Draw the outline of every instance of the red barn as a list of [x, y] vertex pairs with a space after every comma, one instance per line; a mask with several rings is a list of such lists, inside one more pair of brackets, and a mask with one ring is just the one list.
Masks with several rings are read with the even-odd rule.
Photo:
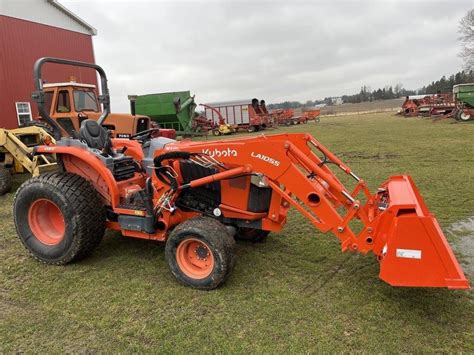
[[[33, 64], [38, 58], [46, 56], [94, 62], [94, 56], [92, 38], [98, 31], [60, 4], [55, 0], [32, 0], [28, 1], [8, 0], [3, 0], [0, 10], [0, 127], [7, 128], [16, 128], [38, 114], [36, 108], [31, 99], [31, 93], [34, 89], [33, 76]], [[43, 78], [48, 82], [62, 82], [69, 81], [71, 76], [76, 77], [77, 81], [96, 85], [97, 80], [95, 71], [85, 68], [80, 69], [68, 66], [58, 65], [48, 63], [44, 65]]]

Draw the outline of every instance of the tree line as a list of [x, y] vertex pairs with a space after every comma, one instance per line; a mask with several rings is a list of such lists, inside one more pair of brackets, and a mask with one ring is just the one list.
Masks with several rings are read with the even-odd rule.
[[[404, 89], [403, 84], [397, 84], [394, 86], [387, 86], [373, 90], [368, 86], [362, 86], [359, 93], [351, 95], [341, 95], [342, 103], [356, 103], [380, 100], [394, 99], [414, 95], [424, 95], [440, 93], [451, 93], [454, 85], [474, 82], [474, 71], [470, 70], [469, 72], [461, 71], [448, 77], [443, 76], [438, 80], [430, 83], [417, 90]], [[309, 100], [304, 103], [297, 101], [287, 101], [268, 105], [269, 109], [290, 108], [295, 108], [313, 106], [324, 104], [329, 106], [334, 104], [334, 98], [327, 97], [323, 99]]]

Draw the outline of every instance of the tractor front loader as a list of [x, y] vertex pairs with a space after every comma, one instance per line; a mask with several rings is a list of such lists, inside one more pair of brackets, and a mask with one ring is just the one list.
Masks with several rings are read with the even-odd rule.
[[14, 174], [27, 172], [35, 176], [43, 172], [54, 170], [57, 166], [55, 157], [49, 154], [45, 155], [38, 154], [33, 155], [33, 147], [44, 144], [55, 144], [55, 139], [43, 129], [35, 126], [30, 126], [9, 130], [0, 128], [0, 196], [10, 191], [11, 187], [11, 174]]
[[[34, 257], [48, 264], [64, 264], [84, 258], [98, 245], [106, 229], [116, 230], [124, 236], [166, 242], [165, 255], [172, 274], [183, 284], [202, 289], [214, 289], [226, 280], [235, 265], [234, 238], [253, 240], [264, 238], [268, 233], [280, 231], [286, 223], [288, 210], [293, 206], [320, 231], [333, 233], [340, 241], [343, 251], [374, 253], [380, 265], [380, 279], [394, 286], [469, 288], [469, 284], [435, 218], [431, 215], [411, 178], [405, 175], [390, 177], [375, 193], [371, 193], [364, 182], [353, 171], [313, 137], [307, 134], [281, 134], [207, 142], [177, 141], [163, 137], [154, 138], [150, 130], [126, 139], [111, 139], [101, 125], [107, 117], [108, 95], [103, 95], [105, 113], [98, 121], [86, 120], [82, 122], [78, 139], [64, 137], [54, 145], [36, 147], [35, 154], [56, 154], [63, 172], [39, 175], [24, 183], [17, 192], [14, 203], [14, 217], [19, 238]], [[354, 179], [354, 189], [347, 189], [328, 166], [335, 166]], [[363, 227], [356, 231], [350, 225], [356, 219]], [[101, 92], [109, 92], [105, 86]]]

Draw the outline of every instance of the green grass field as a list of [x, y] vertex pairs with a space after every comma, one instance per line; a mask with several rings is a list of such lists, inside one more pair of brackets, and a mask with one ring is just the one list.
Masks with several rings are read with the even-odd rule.
[[[415, 353], [428, 352], [474, 352], [474, 299], [472, 291], [450, 291], [443, 289], [423, 289], [393, 288], [378, 279], [378, 264], [373, 255], [341, 253], [339, 243], [333, 235], [320, 233], [298, 214], [292, 213], [285, 229], [280, 234], [272, 234], [266, 242], [257, 244], [238, 243], [236, 269], [223, 287], [211, 292], [199, 291], [179, 285], [167, 270], [163, 244], [124, 238], [115, 233], [108, 233], [99, 248], [87, 260], [63, 267], [46, 266], [31, 259], [17, 238], [12, 218], [13, 193], [0, 197], [0, 353], [17, 352], [106, 352], [153, 351], [188, 353], [217, 352], [293, 352], [350, 351]], [[415, 118], [408, 119], [386, 114], [373, 114], [365, 116], [322, 118], [320, 125], [312, 123], [267, 132], [309, 132], [336, 153], [375, 189], [391, 174], [411, 173], [429, 207], [446, 231], [451, 224], [474, 215], [474, 124], [453, 124], [449, 121], [436, 122]], [[452, 245], [456, 244], [473, 236], [466, 231], [446, 233]], [[465, 265], [473, 265], [472, 252], [458, 247], [457, 256]], [[471, 267], [467, 278], [474, 280]], [[21, 182], [17, 176], [16, 187]]]

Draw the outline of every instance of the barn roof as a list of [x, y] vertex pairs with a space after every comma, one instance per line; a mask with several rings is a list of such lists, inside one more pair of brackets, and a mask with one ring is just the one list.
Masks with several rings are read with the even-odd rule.
[[97, 35], [97, 29], [92, 26], [61, 4], [56, 0], [47, 0], [47, 2], [53, 6], [67, 16], [83, 27], [88, 31], [89, 31], [91, 35]]

